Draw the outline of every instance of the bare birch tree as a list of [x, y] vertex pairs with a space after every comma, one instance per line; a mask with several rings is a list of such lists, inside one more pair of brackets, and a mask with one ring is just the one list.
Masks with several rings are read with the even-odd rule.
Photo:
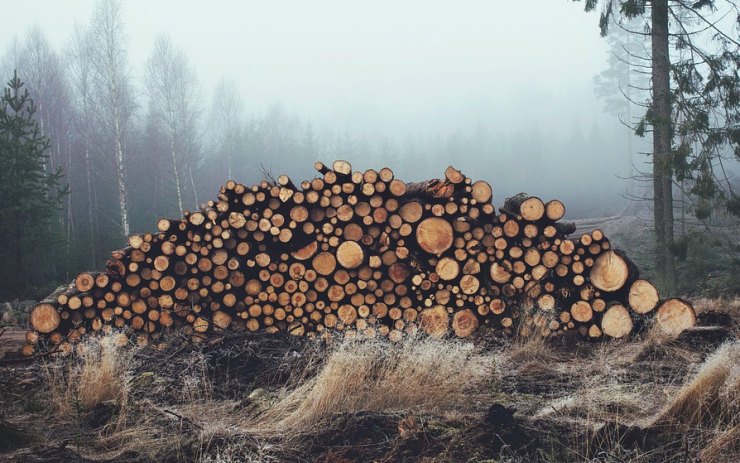
[[211, 112], [211, 118], [213, 138], [212, 142], [215, 152], [225, 165], [226, 172], [230, 180], [234, 175], [233, 165], [244, 130], [244, 119], [243, 115], [244, 107], [243, 100], [234, 82], [223, 78], [215, 89]]
[[92, 24], [92, 34], [95, 45], [95, 77], [97, 122], [108, 132], [109, 152], [116, 182], [121, 232], [125, 235], [130, 235], [130, 226], [128, 188], [126, 171], [127, 157], [126, 139], [134, 108], [131, 96], [130, 80], [127, 67], [127, 54], [123, 32], [122, 5], [116, 0], [99, 0], [96, 6]]
[[168, 37], [160, 36], [155, 43], [153, 52], [147, 63], [147, 89], [149, 98], [150, 110], [164, 125], [168, 141], [178, 207], [181, 212], [184, 208], [182, 177], [183, 173], [188, 176], [194, 198], [197, 204], [197, 196], [192, 168], [192, 145], [197, 137], [194, 133], [197, 123], [198, 106], [197, 99], [197, 81], [194, 69], [189, 65], [186, 55], [180, 50], [175, 48]]
[[93, 178], [92, 145], [93, 132], [94, 76], [94, 48], [90, 32], [78, 26], [74, 30], [71, 42], [67, 50], [67, 66], [70, 85], [72, 89], [73, 101], [75, 110], [72, 122], [81, 145], [86, 197], [87, 201], [83, 201], [86, 207], [86, 215], [88, 231], [90, 239], [90, 257], [94, 265], [97, 261], [97, 247], [98, 219], [96, 211], [97, 196], [95, 183]]

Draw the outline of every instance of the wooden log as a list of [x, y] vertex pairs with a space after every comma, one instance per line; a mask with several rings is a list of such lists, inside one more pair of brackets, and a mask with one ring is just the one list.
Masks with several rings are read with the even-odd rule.
[[545, 214], [548, 219], [553, 221], [557, 221], [564, 217], [565, 213], [565, 205], [560, 201], [555, 199], [548, 201], [545, 205]]
[[336, 252], [336, 261], [343, 267], [349, 269], [354, 269], [360, 266], [364, 260], [364, 252], [361, 246], [356, 241], [345, 241], [340, 244]]
[[678, 336], [685, 329], [695, 326], [696, 322], [696, 315], [694, 309], [687, 301], [677, 298], [672, 298], [661, 303], [657, 310], [656, 323], [656, 328], [662, 333], [674, 337]]
[[638, 279], [632, 283], [629, 291], [628, 302], [633, 311], [639, 314], [645, 314], [653, 310], [659, 301], [659, 295], [657, 289], [648, 280]]
[[420, 324], [420, 328], [429, 335], [435, 338], [441, 338], [446, 335], [449, 327], [449, 316], [445, 306], [437, 305], [423, 310], [419, 313]]
[[457, 184], [461, 183], [465, 180], [465, 176], [458, 170], [452, 166], [448, 166], [445, 172], [445, 177], [449, 182], [453, 184]]
[[453, 229], [449, 222], [443, 219], [436, 217], [432, 217], [422, 221], [417, 227], [416, 238], [419, 245], [423, 250], [431, 254], [437, 255], [441, 254], [451, 247], [453, 240]]
[[615, 338], [621, 338], [631, 333], [633, 328], [633, 322], [631, 317], [627, 308], [620, 304], [615, 304], [608, 308], [604, 314], [601, 321], [601, 331], [608, 336]]
[[87, 272], [83, 272], [78, 275], [75, 279], [74, 283], [76, 288], [80, 292], [87, 292], [91, 290], [95, 285], [95, 276], [91, 273]]
[[444, 281], [449, 281], [453, 280], [457, 278], [460, 272], [460, 266], [457, 260], [453, 259], [449, 257], [442, 257], [437, 263], [435, 267], [435, 271], [437, 275], [439, 275], [440, 279]]
[[333, 162], [332, 168], [335, 173], [345, 176], [349, 176], [352, 172], [352, 168], [350, 163], [346, 161], [342, 160], [337, 160]]
[[328, 252], [321, 252], [314, 257], [312, 261], [312, 266], [315, 271], [320, 275], [326, 276], [331, 274], [335, 270], [337, 262], [335, 256]]
[[540, 220], [545, 215], [545, 205], [541, 199], [533, 196], [529, 196], [525, 193], [520, 193], [513, 197], [506, 199], [502, 210], [513, 215], [520, 216], [523, 220], [532, 221], [532, 222]]
[[577, 301], [571, 305], [570, 312], [573, 319], [579, 322], [584, 323], [589, 322], [593, 317], [593, 311], [590, 304], [586, 301], [581, 300]]
[[471, 193], [472, 198], [476, 200], [476, 202], [481, 203], [481, 204], [490, 202], [492, 197], [492, 189], [489, 183], [482, 181], [478, 181], [473, 183]]
[[58, 328], [61, 322], [61, 318], [57, 309], [53, 303], [44, 303], [42, 302], [33, 308], [30, 314], [30, 323], [34, 330], [45, 335], [51, 333]]
[[469, 309], [465, 309], [455, 313], [452, 322], [452, 327], [453, 331], [457, 337], [464, 338], [468, 337], [476, 331], [479, 325], [478, 317]]
[[632, 276], [630, 270], [631, 266], [622, 254], [613, 251], [608, 251], [599, 255], [596, 259], [590, 271], [589, 278], [591, 282], [597, 289], [608, 292], [614, 292], [622, 289]]

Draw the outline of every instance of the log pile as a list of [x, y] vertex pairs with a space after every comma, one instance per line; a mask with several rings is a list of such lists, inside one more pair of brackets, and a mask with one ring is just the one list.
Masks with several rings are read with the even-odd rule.
[[576, 227], [562, 221], [566, 207], [558, 200], [546, 201], [522, 193], [507, 200], [497, 213], [492, 203], [492, 188], [487, 182], [471, 180], [453, 167], [446, 168], [444, 178], [409, 184], [395, 178], [391, 169], [354, 171], [348, 162], [339, 160], [330, 167], [316, 162], [319, 177], [296, 184], [285, 175], [250, 187], [228, 180], [216, 199], [178, 219], [159, 219], [156, 232], [130, 236], [127, 247], [113, 252], [104, 272], [82, 272], [69, 286], [56, 292], [32, 309], [25, 353], [31, 355], [43, 344], [66, 346], [90, 333], [127, 329], [143, 343], [173, 328], [199, 339], [219, 330], [281, 331], [300, 336], [325, 337], [339, 332], [349, 336], [384, 337], [394, 340], [419, 329], [433, 336], [469, 336], [482, 324], [508, 333], [521, 332], [546, 336], [571, 329], [590, 339], [623, 337], [641, 328], [650, 317], [660, 329], [674, 335], [694, 323], [694, 310], [679, 298], [661, 301], [655, 286], [640, 278], [636, 266], [597, 229], [569, 240]]

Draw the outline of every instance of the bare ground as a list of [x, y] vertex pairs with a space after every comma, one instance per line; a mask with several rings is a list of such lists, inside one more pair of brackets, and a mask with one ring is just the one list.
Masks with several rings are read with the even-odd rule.
[[[164, 349], [124, 347], [95, 342], [69, 357], [22, 362], [7, 360], [0, 366], [0, 462], [167, 461], [234, 462], [238, 461], [405, 462], [488, 461], [541, 461], [740, 462], [740, 342], [738, 338], [739, 301], [699, 301], [702, 324], [721, 328], [700, 328], [673, 341], [645, 334], [631, 342], [586, 343], [567, 336], [546, 342], [538, 339], [510, 340], [482, 330], [472, 342], [415, 339], [396, 346], [382, 342], [322, 344], [288, 336], [244, 334], [224, 336], [207, 344], [195, 345], [172, 338]], [[7, 330], [0, 338], [2, 349], [9, 352], [22, 341], [22, 331]]]

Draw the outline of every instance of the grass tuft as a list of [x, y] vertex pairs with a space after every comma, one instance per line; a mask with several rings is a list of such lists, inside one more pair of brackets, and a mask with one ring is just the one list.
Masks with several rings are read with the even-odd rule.
[[738, 424], [732, 422], [739, 420], [740, 414], [740, 342], [736, 341], [723, 345], [706, 360], [693, 378], [684, 385], [656, 418], [654, 425], [665, 424], [693, 428], [700, 426], [717, 426], [729, 424]]
[[271, 407], [260, 417], [255, 426], [258, 432], [273, 433], [278, 430], [297, 435], [315, 432], [316, 427], [329, 423], [332, 417], [340, 414], [364, 412], [383, 413], [410, 412], [422, 414], [459, 412], [474, 409], [478, 399], [487, 393], [487, 385], [493, 377], [494, 366], [493, 357], [482, 352], [471, 343], [459, 341], [411, 337], [395, 344], [381, 340], [344, 341], [333, 349], [318, 374], [289, 391], [285, 391]]
[[112, 401], [121, 411], [128, 403], [130, 371], [133, 349], [120, 346], [120, 338], [112, 336], [98, 338], [92, 338], [78, 345], [75, 351], [68, 357], [59, 357], [46, 364], [44, 371], [49, 390], [49, 398], [53, 407], [59, 415], [68, 417], [83, 411], [91, 411], [101, 404]]

